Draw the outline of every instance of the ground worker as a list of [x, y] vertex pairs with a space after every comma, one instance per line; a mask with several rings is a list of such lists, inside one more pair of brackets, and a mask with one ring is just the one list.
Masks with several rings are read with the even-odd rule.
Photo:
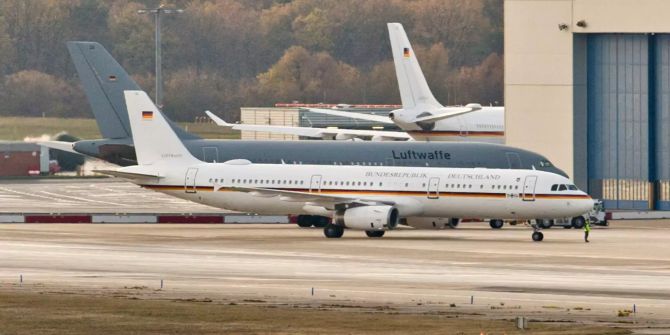
[[588, 236], [589, 238], [589, 233], [591, 230], [590, 218], [587, 217], [585, 220], [584, 227], [584, 239], [586, 243], [589, 243]]

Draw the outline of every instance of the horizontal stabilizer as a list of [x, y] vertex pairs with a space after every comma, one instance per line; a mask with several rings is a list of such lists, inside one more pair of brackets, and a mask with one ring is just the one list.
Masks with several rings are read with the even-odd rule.
[[418, 123], [428, 123], [450, 118], [466, 114], [483, 109], [480, 104], [469, 104], [464, 107], [455, 107], [440, 109], [442, 110], [446, 110], [446, 112], [435, 115], [431, 115], [417, 118], [412, 121]]
[[71, 153], [79, 154], [81, 155], [82, 154], [78, 152], [73, 149], [73, 146], [75, 142], [53, 141], [39, 141], [41, 142], [37, 142], [37, 144], [53, 149], [55, 149]]

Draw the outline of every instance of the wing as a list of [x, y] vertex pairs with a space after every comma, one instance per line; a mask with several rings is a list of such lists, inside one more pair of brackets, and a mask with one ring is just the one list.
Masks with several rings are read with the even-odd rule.
[[392, 120], [387, 116], [368, 114], [327, 109], [309, 108], [308, 111], [315, 113], [323, 114], [342, 117], [358, 119], [376, 122], [386, 124], [394, 124]]
[[279, 197], [280, 200], [290, 202], [301, 202], [309, 204], [315, 204], [329, 208], [333, 208], [336, 204], [349, 204], [356, 203], [364, 205], [378, 205], [382, 204], [387, 205], [395, 205], [397, 201], [385, 199], [376, 199], [372, 197], [355, 197], [343, 195], [336, 195], [316, 193], [259, 188], [245, 187], [232, 187], [231, 190], [235, 191], [248, 193], [255, 196], [268, 198], [269, 197]]
[[147, 172], [143, 172], [123, 171], [123, 168], [118, 170], [93, 170], [93, 172], [112, 176], [127, 179], [138, 180], [136, 179], [158, 178], [162, 178], [164, 177], [157, 173]]
[[331, 128], [292, 127], [288, 126], [264, 125], [236, 124], [232, 124], [227, 122], [207, 110], [206, 113], [217, 125], [231, 128], [237, 130], [260, 131], [292, 135], [315, 138], [343, 138], [348, 139], [358, 137], [365, 137], [383, 140], [408, 140], [412, 138], [406, 132], [367, 130], [362, 130]]

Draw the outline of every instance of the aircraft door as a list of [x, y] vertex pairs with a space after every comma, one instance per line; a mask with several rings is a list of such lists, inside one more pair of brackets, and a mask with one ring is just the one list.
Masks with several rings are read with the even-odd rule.
[[462, 117], [456, 117], [457, 121], [458, 122], [460, 131], [459, 135], [463, 137], [467, 137], [468, 135], [468, 124], [466, 120]]
[[439, 178], [434, 177], [436, 178], [430, 178], [428, 183], [427, 196], [430, 199], [438, 199], [439, 197]]
[[507, 151], [506, 156], [508, 163], [508, 165], [510, 169], [521, 169], [522, 167], [521, 160], [519, 154], [514, 152], [508, 152]]
[[321, 192], [321, 186], [322, 176], [320, 175], [314, 175], [311, 177], [310, 186], [310, 192]]
[[524, 201], [535, 201], [535, 191], [537, 179], [537, 176], [527, 176], [525, 179], [524, 183], [522, 199]]
[[185, 176], [185, 192], [188, 193], [196, 193], [197, 190], [196, 185], [196, 178], [198, 170], [197, 168], [188, 168], [188, 169]]
[[214, 163], [218, 162], [219, 161], [218, 156], [218, 148], [216, 147], [203, 147], [203, 157], [205, 162]]

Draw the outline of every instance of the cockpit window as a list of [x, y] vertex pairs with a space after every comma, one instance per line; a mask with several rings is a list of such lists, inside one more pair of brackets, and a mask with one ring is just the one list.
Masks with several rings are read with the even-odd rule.
[[551, 167], [554, 165], [551, 162], [545, 159], [544, 159], [540, 161], [540, 166], [543, 167]]
[[566, 191], [567, 189], [566, 185], [562, 184], [559, 186], [559, 191]]
[[575, 191], [579, 189], [574, 185], [568, 185], [568, 189], [570, 190], [574, 190]]
[[558, 187], [558, 184], [555, 184], [551, 186], [551, 191], [557, 191]]

